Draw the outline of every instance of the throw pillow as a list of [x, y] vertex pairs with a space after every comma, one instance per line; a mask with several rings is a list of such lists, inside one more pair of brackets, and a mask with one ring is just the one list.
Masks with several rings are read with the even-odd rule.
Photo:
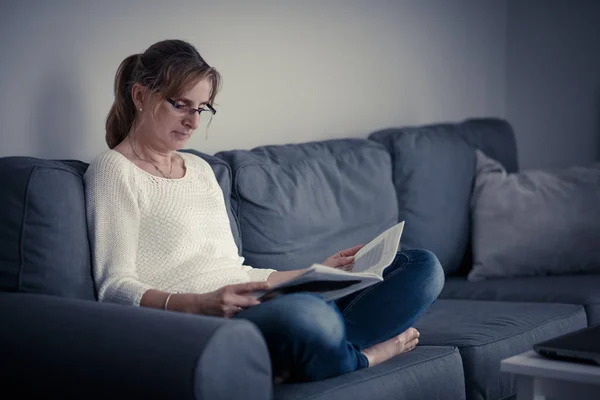
[[600, 162], [592, 165], [550, 170], [532, 170], [510, 174], [496, 161], [476, 150], [476, 178], [471, 202], [472, 224], [472, 244], [474, 264], [468, 276], [469, 281], [478, 281], [488, 278], [499, 278], [600, 272]]

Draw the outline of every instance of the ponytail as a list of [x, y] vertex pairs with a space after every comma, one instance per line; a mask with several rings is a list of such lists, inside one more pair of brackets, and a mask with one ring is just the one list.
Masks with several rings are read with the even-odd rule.
[[128, 57], [123, 60], [118, 69], [115, 77], [114, 86], [114, 94], [115, 98], [106, 120], [106, 134], [105, 139], [109, 148], [112, 149], [124, 140], [129, 133], [134, 121], [136, 113], [135, 106], [131, 94], [131, 90], [133, 83], [135, 83], [134, 71], [140, 57], [139, 53]]

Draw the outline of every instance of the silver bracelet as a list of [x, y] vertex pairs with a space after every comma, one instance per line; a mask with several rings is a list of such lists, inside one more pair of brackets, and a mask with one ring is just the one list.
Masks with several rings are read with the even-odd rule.
[[165, 301], [164, 308], [164, 310], [168, 310], [168, 303], [172, 295], [177, 294], [177, 292], [171, 292], [173, 293], [169, 293]]

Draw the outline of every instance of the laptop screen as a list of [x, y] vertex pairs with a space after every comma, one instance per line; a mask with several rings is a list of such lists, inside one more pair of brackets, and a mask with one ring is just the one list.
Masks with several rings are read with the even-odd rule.
[[600, 325], [586, 328], [552, 339], [537, 344], [546, 348], [552, 348], [569, 350], [600, 354]]

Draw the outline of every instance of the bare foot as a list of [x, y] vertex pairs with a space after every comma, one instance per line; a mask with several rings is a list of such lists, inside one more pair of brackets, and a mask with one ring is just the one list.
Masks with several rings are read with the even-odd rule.
[[369, 367], [379, 364], [397, 355], [410, 351], [416, 347], [420, 334], [416, 329], [411, 327], [401, 334], [393, 338], [363, 350], [362, 352], [367, 358], [369, 362]]

